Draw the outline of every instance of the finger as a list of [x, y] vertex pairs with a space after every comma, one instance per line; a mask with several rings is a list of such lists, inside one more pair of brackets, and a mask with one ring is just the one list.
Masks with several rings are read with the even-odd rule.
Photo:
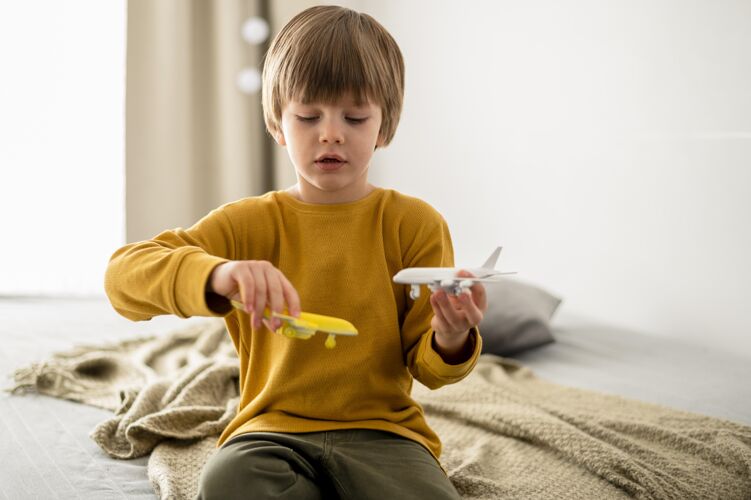
[[261, 327], [264, 309], [267, 301], [267, 285], [263, 271], [256, 266], [250, 267], [255, 283], [255, 299], [253, 303], [253, 324], [256, 329]]
[[[452, 295], [448, 297], [453, 310], [453, 317], [450, 321], [455, 328], [460, 331], [465, 331], [479, 323], [482, 318], [482, 313], [473, 302], [470, 291], [465, 291], [456, 296]], [[445, 314], [451, 316], [449, 312]]]
[[243, 305], [245, 313], [251, 313], [255, 297], [255, 284], [251, 271], [246, 267], [241, 267], [236, 276], [233, 276], [239, 289], [240, 297], [240, 301]]
[[290, 315], [297, 317], [299, 316], [301, 311], [300, 299], [296, 290], [289, 280], [284, 275], [280, 273], [284, 297], [287, 304]]
[[468, 297], [470, 292], [463, 292], [458, 295], [451, 295], [449, 299], [453, 314], [452, 321], [453, 326], [459, 331], [464, 331], [468, 329], [472, 326], [471, 321], [468, 314], [467, 307], [474, 304], [466, 302], [465, 297]]
[[444, 316], [439, 303], [438, 302], [437, 294], [433, 293], [430, 297], [430, 302], [433, 308], [434, 316], [432, 323], [433, 330], [438, 331], [445, 332], [450, 331], [450, 327]]
[[[265, 278], [267, 283], [267, 293], [269, 300], [269, 306], [271, 311], [279, 313], [283, 312], [284, 302], [283, 291], [281, 281], [279, 277], [280, 273], [270, 265], [264, 271]], [[280, 321], [278, 318], [272, 318], [271, 323], [274, 328], [278, 328]]]
[[460, 298], [465, 316], [470, 326], [477, 326], [481, 321], [483, 317], [483, 313], [474, 301], [473, 295], [469, 293], [462, 293]]
[[470, 288], [473, 302], [477, 305], [477, 307], [480, 311], [484, 313], [487, 309], [487, 297], [485, 287], [481, 283], [477, 283]]
[[263, 323], [269, 331], [273, 332], [277, 331], [276, 330], [273, 326], [268, 320], [264, 318], [262, 321]]
[[468, 277], [472, 278], [476, 277], [474, 274], [469, 271], [464, 269], [460, 269], [456, 274], [457, 277]]
[[[474, 283], [469, 289], [471, 290], [473, 297], [475, 303], [481, 311], [485, 311], [487, 308], [487, 301], [485, 287], [480, 283]], [[457, 272], [456, 277], [465, 277], [472, 278], [476, 277], [474, 274], [464, 269], [462, 269]]]
[[460, 292], [459, 294], [447, 293], [447, 297], [451, 306], [455, 311], [459, 312], [463, 310], [463, 304], [460, 298], [466, 292]]
[[464, 330], [463, 326], [463, 322], [459, 315], [451, 303], [449, 298], [445, 291], [439, 290], [436, 294], [437, 301], [443, 316], [449, 326], [451, 327], [452, 331], [459, 331]]

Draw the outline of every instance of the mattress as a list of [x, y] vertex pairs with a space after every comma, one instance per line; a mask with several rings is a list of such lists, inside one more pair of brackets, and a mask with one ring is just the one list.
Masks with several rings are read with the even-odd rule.
[[[515, 356], [539, 376], [560, 384], [596, 390], [751, 424], [751, 354], [716, 351], [674, 339], [647, 335], [615, 328], [561, 312], [553, 323], [556, 342]], [[125, 461], [108, 458], [88, 436], [92, 428], [110, 415], [107, 411], [61, 400], [35, 395], [13, 396], [3, 393], [0, 397], [0, 491], [8, 499], [43, 498], [155, 498], [146, 474], [147, 457]], [[170, 330], [192, 321], [171, 317], [159, 317], [147, 322], [133, 323], [117, 315], [104, 299], [17, 299], [0, 299], [0, 374], [9, 375], [14, 369], [80, 343], [95, 344]]]
[[514, 357], [532, 369], [538, 376], [559, 384], [609, 393], [751, 425], [751, 352], [722, 350], [676, 338], [651, 335], [617, 327], [567, 313], [564, 309], [554, 319], [552, 325], [556, 342], [520, 354]]
[[[12, 396], [4, 392], [0, 394], [0, 484], [0, 498], [17, 499], [81, 498], [86, 499], [156, 499], [146, 473], [147, 457], [127, 461], [111, 459], [87, 436], [91, 430], [110, 415], [108, 411], [58, 399], [34, 395]], [[11, 383], [6, 377], [16, 368], [44, 359], [54, 352], [68, 349], [75, 344], [102, 343], [169, 330], [183, 324], [181, 319], [174, 317], [159, 317], [147, 322], [131, 322], [117, 315], [104, 299], [0, 299], [0, 371], [3, 375], [3, 388]]]

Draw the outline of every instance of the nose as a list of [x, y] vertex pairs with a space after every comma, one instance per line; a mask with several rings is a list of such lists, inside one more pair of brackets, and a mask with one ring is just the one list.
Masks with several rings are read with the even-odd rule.
[[326, 144], [344, 144], [344, 136], [342, 126], [332, 119], [322, 121], [319, 134], [319, 142]]

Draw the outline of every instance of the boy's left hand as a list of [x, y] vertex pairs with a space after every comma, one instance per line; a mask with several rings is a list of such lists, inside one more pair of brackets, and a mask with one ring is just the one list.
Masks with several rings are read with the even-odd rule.
[[[477, 326], [483, 318], [484, 313], [487, 309], [487, 303], [485, 290], [482, 284], [476, 283], [470, 287], [469, 291], [456, 296], [447, 293], [441, 288], [431, 295], [430, 302], [434, 312], [434, 316], [431, 322], [431, 326], [435, 332], [435, 340], [441, 350], [451, 354], [461, 350], [465, 344], [471, 327]], [[457, 273], [456, 277], [475, 277], [471, 272], [462, 270]]]

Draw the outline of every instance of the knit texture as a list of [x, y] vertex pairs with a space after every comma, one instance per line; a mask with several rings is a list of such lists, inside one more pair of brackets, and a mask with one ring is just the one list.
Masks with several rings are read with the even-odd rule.
[[[480, 355], [482, 339], [473, 332], [475, 350], [463, 363], [449, 364], [433, 349], [432, 309], [427, 292], [416, 300], [409, 299], [409, 287], [393, 283], [392, 277], [405, 267], [453, 267], [453, 250], [448, 227], [442, 216], [429, 204], [391, 190], [377, 188], [362, 199], [347, 203], [327, 205], [305, 203], [282, 191], [243, 199], [221, 206], [189, 228], [165, 231], [150, 240], [128, 244], [114, 252], [106, 273], [106, 291], [114, 309], [129, 319], [144, 320], [163, 313], [179, 316], [224, 316], [229, 335], [239, 356], [240, 409], [221, 435], [220, 442], [250, 431], [313, 432], [352, 428], [374, 429], [389, 432], [417, 441], [437, 457], [441, 454], [441, 442], [410, 395], [413, 378], [432, 388], [460, 381], [471, 371]], [[251, 327], [250, 315], [232, 307], [226, 297], [206, 292], [206, 284], [213, 267], [226, 261], [267, 261], [284, 274], [299, 294], [302, 311], [346, 319], [358, 329], [357, 337], [339, 337], [335, 349], [326, 349], [324, 332], [308, 340], [289, 341], [286, 337]]]
[[[560, 499], [604, 498], [685, 499], [751, 499], [751, 427], [723, 420], [605, 394], [557, 385], [535, 377], [530, 370], [511, 360], [484, 354], [471, 374], [461, 382], [432, 391], [418, 384], [412, 394], [424, 408], [427, 420], [445, 444], [441, 462], [463, 498]], [[114, 416], [95, 427], [90, 436], [110, 455], [116, 458], [133, 458], [149, 454], [148, 475], [157, 494], [160, 498], [194, 499], [203, 465], [215, 451], [218, 436], [237, 409], [239, 365], [223, 323], [209, 321], [166, 334], [102, 346], [83, 346], [17, 371], [15, 393], [32, 391], [113, 410]]]

